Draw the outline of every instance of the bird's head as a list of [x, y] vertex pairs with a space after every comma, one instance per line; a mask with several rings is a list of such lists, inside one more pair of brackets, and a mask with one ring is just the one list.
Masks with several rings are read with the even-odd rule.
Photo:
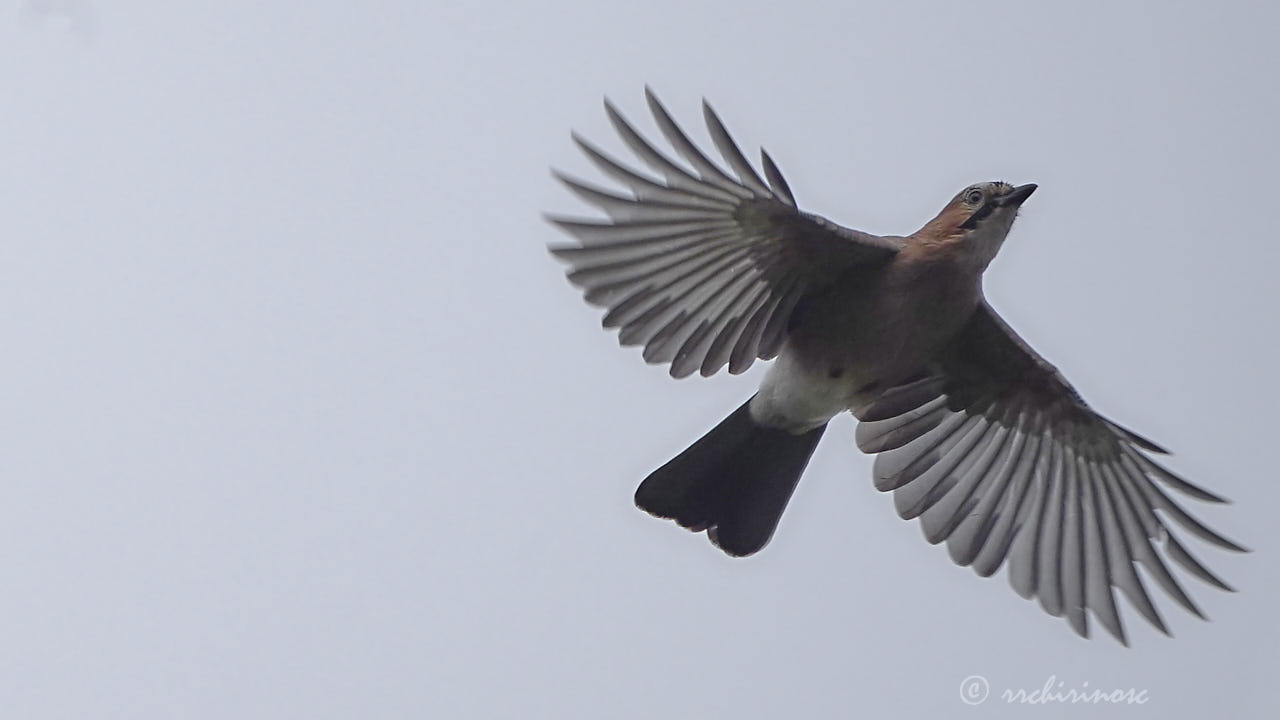
[[962, 249], [984, 267], [994, 258], [1011, 228], [1020, 206], [1037, 188], [1036, 184], [1012, 185], [999, 181], [974, 184], [959, 192], [922, 231], [922, 235], [936, 242], [958, 249]]

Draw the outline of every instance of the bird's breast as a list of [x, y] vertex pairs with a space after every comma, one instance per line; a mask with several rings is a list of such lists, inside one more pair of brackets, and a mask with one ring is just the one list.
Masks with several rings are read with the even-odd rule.
[[870, 401], [881, 392], [921, 372], [963, 326], [981, 298], [980, 286], [942, 271], [929, 272], [892, 273], [840, 283], [803, 303], [792, 324], [788, 339], [766, 376], [751, 407], [752, 417], [763, 424], [801, 433], [823, 424], [836, 415]]

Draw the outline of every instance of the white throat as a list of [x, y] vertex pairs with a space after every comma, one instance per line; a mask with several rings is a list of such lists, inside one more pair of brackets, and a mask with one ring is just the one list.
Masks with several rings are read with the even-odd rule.
[[981, 221], [978, 227], [969, 232], [965, 242], [976, 250], [975, 257], [980, 261], [981, 267], [985, 268], [996, 256], [1005, 240], [1017, 215], [1017, 207], [1001, 207], [992, 212], [989, 216]]

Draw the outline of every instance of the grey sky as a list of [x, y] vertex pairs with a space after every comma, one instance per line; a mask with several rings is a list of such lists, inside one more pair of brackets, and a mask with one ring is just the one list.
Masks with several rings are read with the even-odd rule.
[[[1052, 675], [1072, 686], [1147, 689], [1147, 705], [1098, 709], [1122, 717], [1273, 717], [1280, 639], [1272, 610], [1278, 588], [1275, 461], [1277, 242], [1278, 10], [1258, 4], [851, 4], [799, 10], [776, 3], [535, 3], [521, 9], [460, 3], [232, 3], [86, 3], [97, 27], [87, 39], [63, 17], [32, 23], [22, 2], [0, 18], [0, 436], [0, 706], [10, 718], [269, 717], [628, 717], [1079, 716], [1085, 707], [1007, 707], [999, 690], [1040, 687]], [[1168, 640], [1126, 611], [1132, 649], [1101, 636], [1087, 642], [994, 579], [955, 566], [873, 488], [849, 418], [832, 423], [770, 547], [744, 561], [632, 508], [634, 485], [749, 396], [763, 371], [675, 382], [604, 332], [543, 247], [560, 238], [539, 212], [588, 212], [548, 177], [548, 165], [597, 178], [567, 139], [570, 128], [621, 154], [599, 103], [605, 93], [648, 131], [641, 91], [646, 81], [699, 140], [699, 98], [708, 96], [745, 150], [766, 145], [804, 208], [875, 233], [911, 232], [968, 182], [995, 179], [1041, 184], [986, 279], [991, 303], [1100, 410], [1176, 451], [1170, 467], [1237, 502], [1197, 513], [1256, 552], [1236, 557], [1191, 540], [1191, 551], [1241, 591], [1231, 596], [1185, 578], [1210, 624], [1157, 600], [1177, 639]], [[959, 701], [962, 679], [986, 676], [993, 696], [975, 711]]]

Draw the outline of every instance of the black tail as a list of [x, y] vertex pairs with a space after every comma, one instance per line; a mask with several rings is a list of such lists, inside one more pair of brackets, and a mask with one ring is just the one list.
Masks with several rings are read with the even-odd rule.
[[800, 435], [759, 425], [750, 417], [748, 401], [686, 450], [647, 477], [637, 489], [635, 500], [638, 507], [656, 516], [673, 519], [682, 526], [697, 531], [706, 529], [712, 542], [732, 556], [745, 556], [760, 550], [770, 539], [806, 465], [825, 429], [825, 424]]

